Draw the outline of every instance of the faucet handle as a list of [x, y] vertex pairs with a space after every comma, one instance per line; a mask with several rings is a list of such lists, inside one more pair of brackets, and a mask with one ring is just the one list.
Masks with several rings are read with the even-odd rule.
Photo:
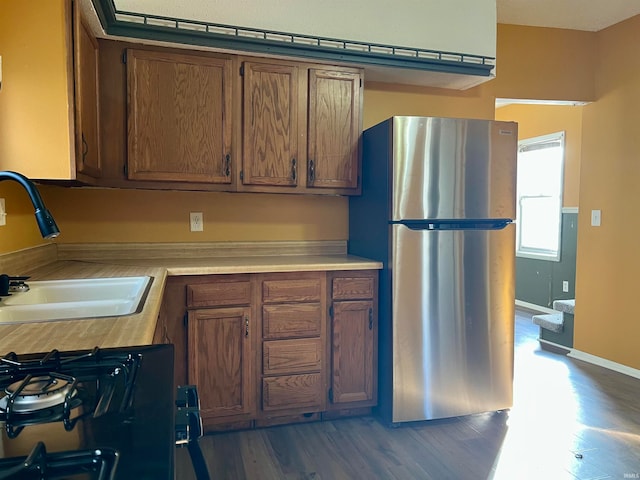
[[17, 276], [11, 277], [10, 275], [9, 280], [9, 292], [21, 292], [29, 290], [29, 286], [24, 282], [31, 277], [27, 276]]
[[12, 294], [9, 292], [23, 291], [27, 291], [30, 287], [24, 282], [31, 277], [27, 276], [10, 276], [6, 274], [0, 274], [0, 296], [8, 296]]

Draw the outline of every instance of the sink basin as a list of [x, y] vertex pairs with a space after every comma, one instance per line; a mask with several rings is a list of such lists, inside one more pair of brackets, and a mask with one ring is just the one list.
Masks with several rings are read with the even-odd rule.
[[16, 292], [0, 301], [0, 324], [24, 323], [127, 315], [141, 312], [153, 277], [145, 276], [137, 277], [120, 277], [27, 282], [30, 288], [27, 292]]

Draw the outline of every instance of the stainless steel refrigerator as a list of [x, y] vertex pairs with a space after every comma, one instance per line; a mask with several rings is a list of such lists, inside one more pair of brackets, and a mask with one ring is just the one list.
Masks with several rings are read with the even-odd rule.
[[379, 399], [378, 412], [387, 423], [395, 423], [443, 418], [504, 409], [512, 406], [514, 324], [515, 214], [515, 188], [517, 144], [517, 123], [479, 120], [421, 117], [393, 117], [363, 132], [362, 196], [349, 199], [349, 253], [383, 261], [384, 267], [380, 274], [379, 309]]

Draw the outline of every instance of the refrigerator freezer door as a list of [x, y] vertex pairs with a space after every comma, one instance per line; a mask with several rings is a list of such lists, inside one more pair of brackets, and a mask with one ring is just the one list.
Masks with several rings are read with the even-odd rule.
[[401, 224], [394, 224], [390, 226], [392, 238], [392, 291], [393, 379], [392, 422], [436, 419], [509, 408], [512, 404], [514, 330], [514, 225], [501, 230], [412, 230]]
[[395, 221], [416, 219], [515, 218], [515, 195], [517, 144], [517, 124], [512, 122], [423, 117], [394, 117], [392, 131], [393, 139], [391, 156], [393, 164], [390, 220]]

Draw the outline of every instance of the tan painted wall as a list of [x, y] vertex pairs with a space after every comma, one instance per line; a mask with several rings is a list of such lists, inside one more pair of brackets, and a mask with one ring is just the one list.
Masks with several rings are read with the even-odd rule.
[[[577, 260], [575, 348], [640, 370], [640, 320], [638, 297], [640, 262], [640, 148], [640, 21], [640, 15], [597, 33], [597, 65], [595, 77], [598, 101], [584, 108]], [[590, 227], [590, 213], [592, 209], [602, 209], [602, 227]]]
[[[348, 239], [348, 199], [335, 197], [310, 197], [278, 195], [261, 195], [80, 189], [45, 187], [42, 196], [58, 222], [62, 232], [59, 242], [75, 242], [190, 241], [230, 240], [245, 241], [268, 239], [296, 240], [305, 239]], [[483, 118], [494, 118], [494, 97], [507, 95], [495, 89], [501, 84], [495, 80], [463, 92], [441, 89], [370, 83], [365, 84], [364, 128], [393, 115], [420, 115]], [[548, 52], [546, 40], [548, 31], [500, 25], [498, 29], [498, 56], [506, 48], [503, 43], [511, 44], [521, 28], [525, 29], [526, 38], [520, 58], [538, 58], [554, 65], [568, 61], [567, 45], [580, 49], [573, 64], [580, 72], [588, 68], [582, 63], [591, 44], [580, 46], [574, 40], [576, 33], [568, 30], [555, 31], [558, 43]], [[30, 212], [19, 218], [11, 210], [22, 207], [28, 213], [31, 204], [15, 189], [8, 202], [8, 227], [0, 227], [0, 253], [41, 243]], [[499, 67], [499, 75], [514, 79], [521, 67], [518, 59], [507, 54]], [[187, 231], [189, 211], [204, 211], [205, 232], [197, 234]], [[557, 75], [549, 75], [538, 82], [545, 98], [552, 98], [559, 81]], [[573, 80], [579, 91], [589, 91], [591, 79], [578, 78]], [[43, 111], [43, 120], [47, 124], [56, 123], [55, 114]], [[516, 96], [518, 85], [507, 90], [510, 96]], [[39, 44], [43, 41], [35, 31], [30, 34]], [[0, 196], [5, 195], [6, 188], [3, 181], [0, 185]], [[57, 133], [56, 137], [63, 138], [65, 133]], [[530, 93], [526, 88], [521, 95]], [[563, 69], [562, 78], [567, 75]]]
[[[565, 184], [565, 205], [573, 207], [578, 197], [580, 208], [577, 287], [576, 348], [640, 369], [640, 352], [634, 344], [640, 333], [634, 301], [636, 278], [640, 260], [636, 245], [640, 227], [636, 208], [640, 203], [640, 192], [636, 184], [640, 175], [636, 152], [640, 151], [640, 137], [636, 131], [640, 122], [640, 60], [635, 53], [640, 46], [640, 19], [636, 18], [597, 34], [553, 29], [498, 25], [498, 78], [465, 92], [369, 83], [365, 85], [364, 126], [370, 126], [392, 115], [427, 115], [461, 117], [492, 118], [494, 97], [576, 100], [597, 100], [583, 109], [581, 162], [573, 167], [572, 179], [580, 169], [579, 196], [574, 185]], [[42, 186], [43, 198], [58, 221], [63, 232], [60, 242], [86, 242], [338, 239], [347, 239], [348, 199], [336, 197], [303, 197], [297, 196], [70, 189]], [[7, 199], [8, 225], [0, 228], [0, 253], [41, 243], [33, 218], [31, 205], [20, 188], [3, 181], [0, 185], [0, 196]], [[52, 137], [34, 136], [36, 142], [67, 143], [68, 125], [55, 133], [39, 125], [33, 130]], [[204, 211], [205, 232], [198, 234], [188, 232], [188, 211]], [[603, 226], [597, 229], [588, 226], [589, 211], [594, 208], [603, 209]], [[44, 125], [51, 127], [65, 122], [57, 112], [42, 111]], [[40, 79], [31, 75], [29, 93], [37, 94]], [[13, 113], [9, 117], [1, 116], [2, 123], [20, 121], [19, 114]], [[522, 134], [529, 129], [528, 118], [521, 122]], [[38, 38], [38, 31], [31, 31], [29, 37]], [[50, 68], [58, 71], [63, 67], [57, 63]], [[3, 46], [8, 37], [0, 36]], [[0, 115], [9, 111], [2, 107]]]
[[[56, 187], [44, 187], [47, 205], [54, 215], [62, 233], [58, 239], [58, 243], [81, 242], [174, 242], [284, 240], [342, 240], [348, 238], [348, 198], [335, 196], [311, 196], [276, 194], [250, 194], [228, 193], [91, 189], [63, 189]], [[204, 232], [189, 232], [189, 215], [191, 211], [203, 212]]]
[[534, 105], [514, 104], [496, 109], [496, 120], [517, 121], [519, 125], [518, 134], [520, 140], [558, 132], [565, 131], [565, 156], [563, 202], [563, 207], [578, 207], [579, 203], [580, 173], [580, 168], [582, 141], [582, 114], [584, 106]]
[[70, 132], [71, 112], [68, 76], [67, 37], [67, 24], [69, 12], [64, 6], [68, 4], [62, 0], [52, 1], [30, 0], [9, 1], [1, 0], [0, 5], [0, 54], [2, 58], [2, 87], [0, 91], [0, 165], [2, 169], [18, 171], [30, 177], [49, 178], [70, 179], [71, 137]]
[[595, 99], [594, 79], [595, 53], [595, 33], [589, 32], [552, 28], [545, 28], [498, 24], [497, 61], [497, 78], [485, 86], [495, 92], [497, 97], [508, 98], [547, 100], [570, 100], [591, 101]]
[[[44, 243], [37, 226], [34, 214], [34, 209], [25, 190], [15, 182], [11, 181], [4, 181], [0, 183], [0, 198], [5, 198], [7, 216], [6, 217], [6, 226], [0, 226], [0, 253], [4, 253], [18, 250], [38, 245]], [[13, 274], [17, 274], [20, 272], [8, 272]], [[46, 197], [43, 196], [44, 200], [46, 204]]]
[[461, 118], [471, 118], [494, 119], [495, 103], [493, 96], [484, 95], [480, 89], [476, 88], [465, 91], [456, 91], [445, 89], [418, 87], [370, 82], [365, 82], [363, 124], [365, 129], [395, 115], [422, 116], [439, 116]]

